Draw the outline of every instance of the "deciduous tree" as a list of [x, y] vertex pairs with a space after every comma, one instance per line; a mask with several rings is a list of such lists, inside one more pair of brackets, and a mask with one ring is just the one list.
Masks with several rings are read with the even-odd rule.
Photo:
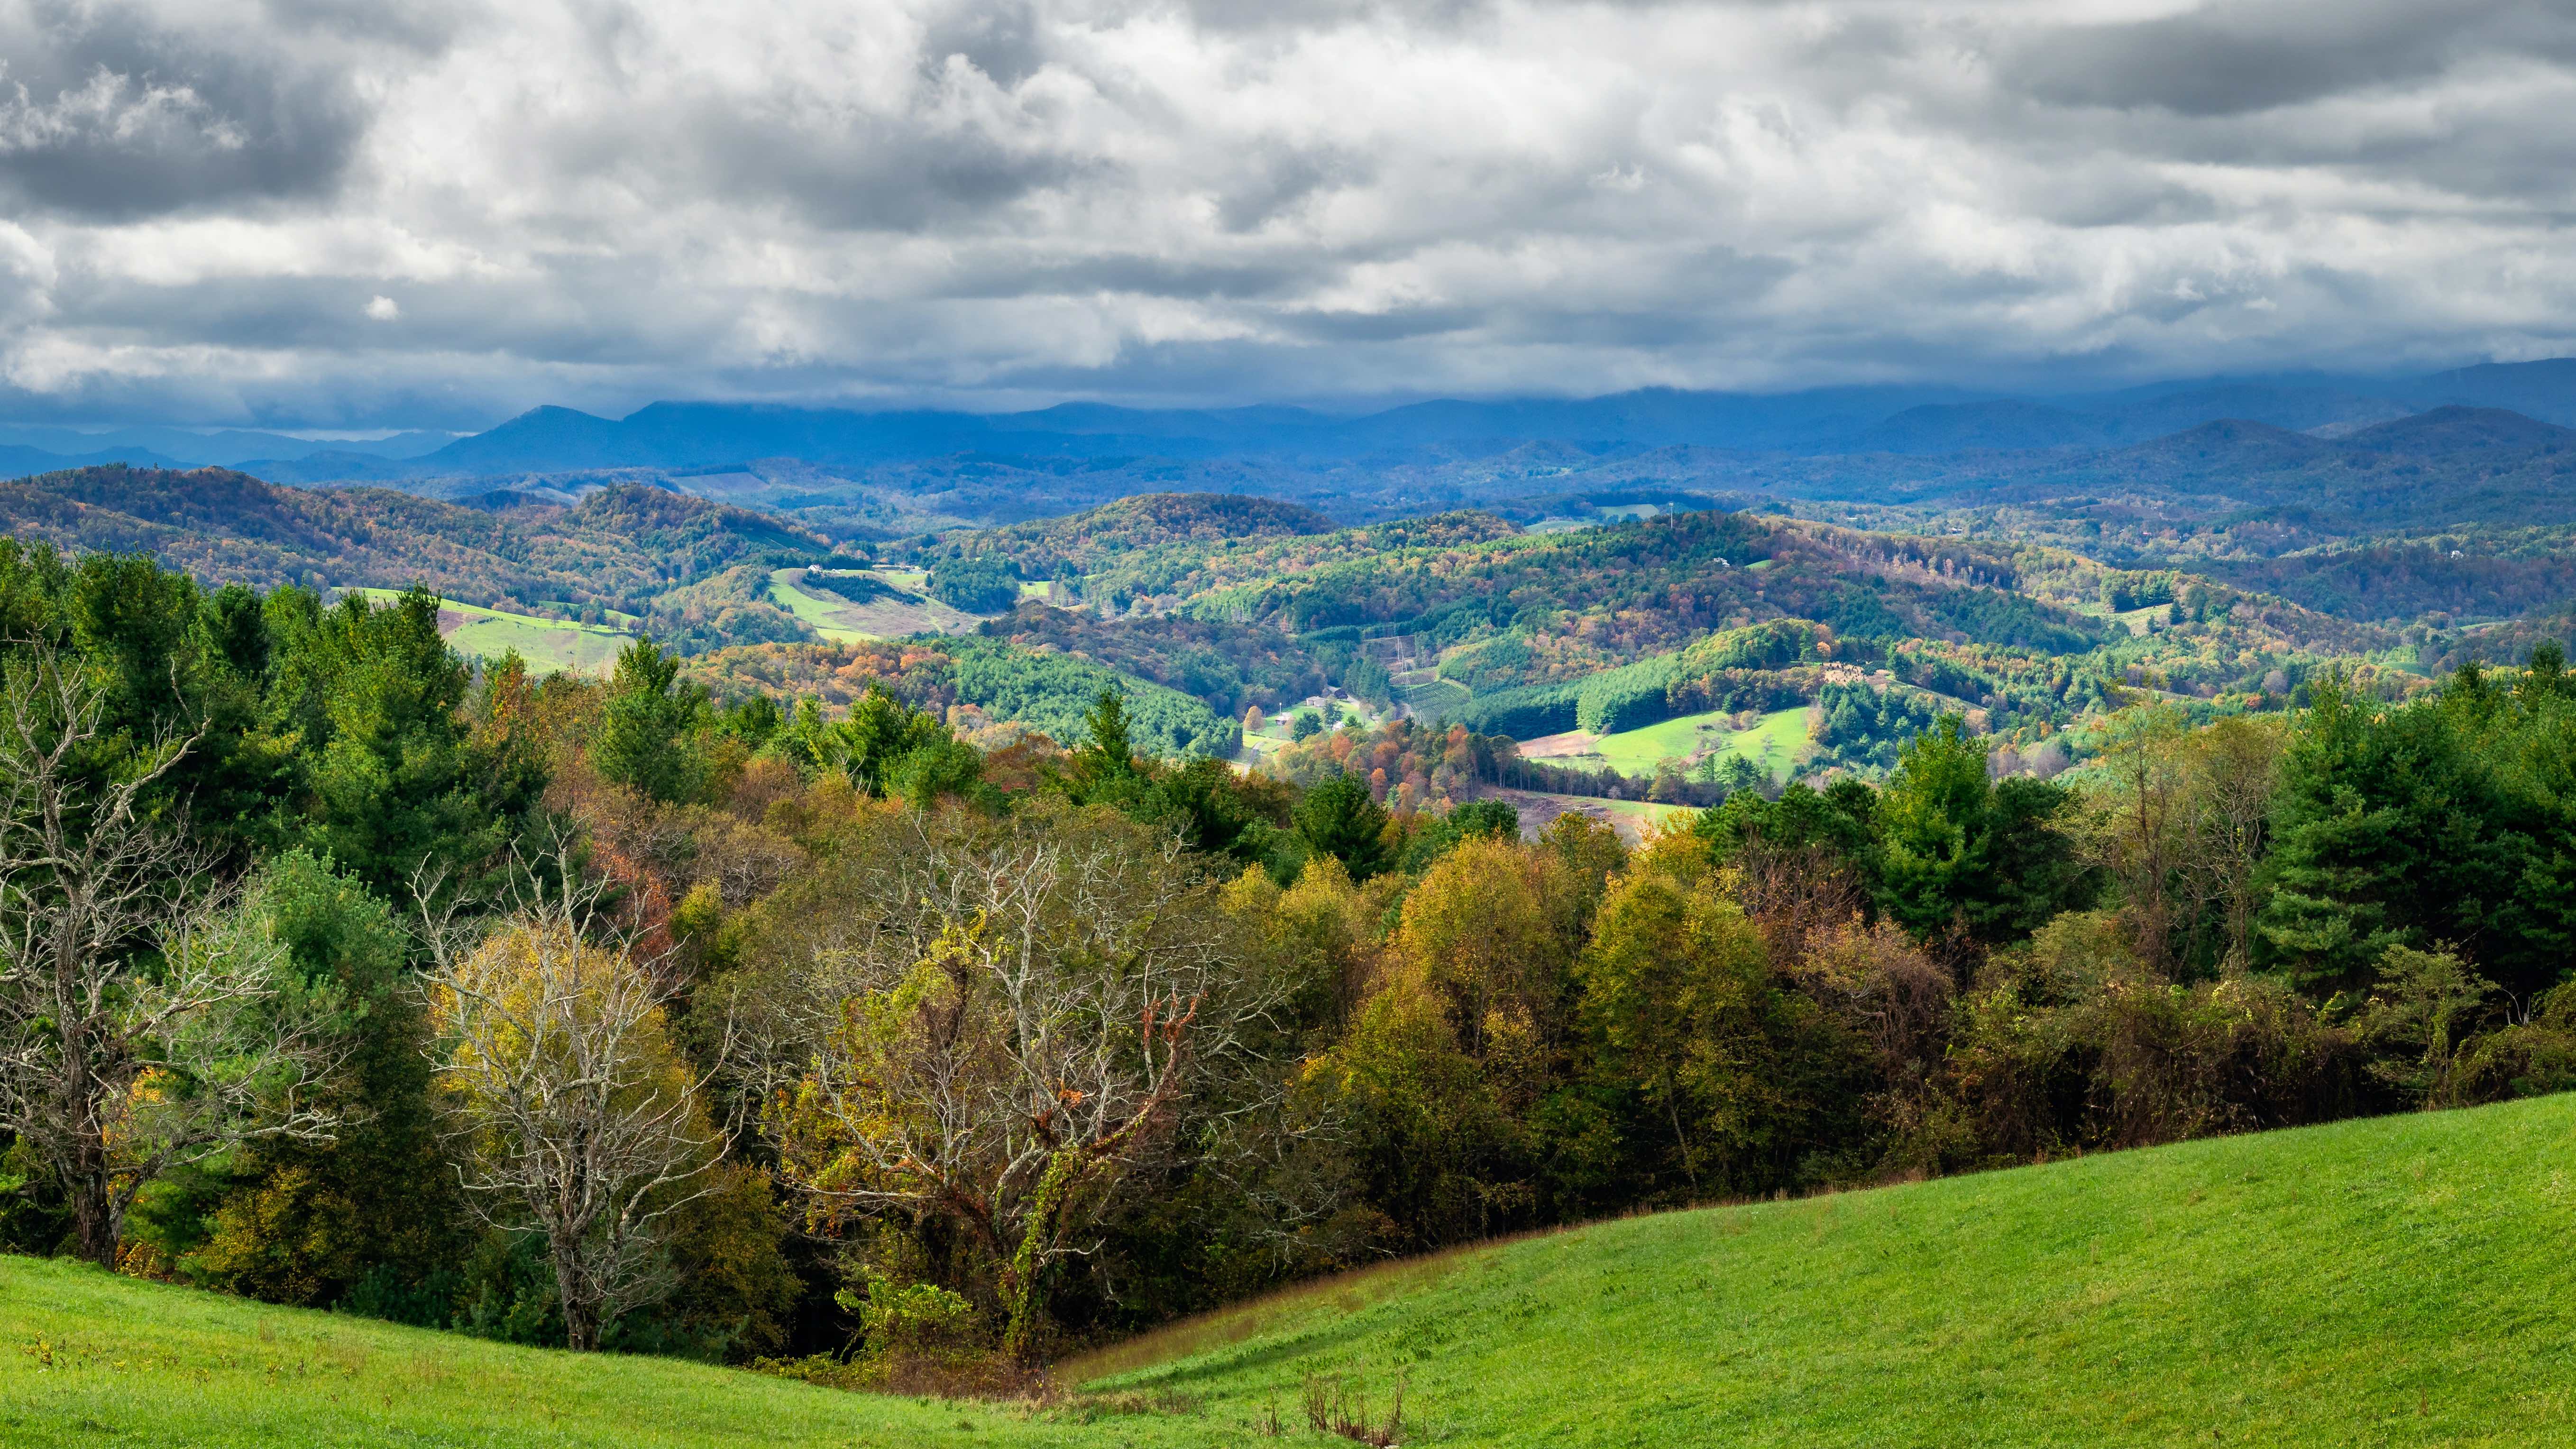
[[673, 1214], [716, 1185], [719, 1140], [706, 1112], [704, 1083], [670, 1041], [663, 1012], [673, 986], [634, 959], [622, 943], [585, 940], [585, 892], [578, 887], [532, 902], [470, 952], [443, 949], [427, 984], [441, 1049], [439, 1084], [461, 1152], [463, 1183], [485, 1219], [502, 1226], [534, 1225], [545, 1236], [570, 1348], [590, 1351], [620, 1314], [661, 1300], [676, 1286], [667, 1253]]
[[767, 1116], [784, 1172], [825, 1214], [892, 1214], [948, 1224], [970, 1242], [989, 1270], [1009, 1355], [1026, 1362], [1038, 1352], [1053, 1270], [1086, 1252], [1141, 1157], [1160, 1146], [1195, 1086], [1269, 1037], [1279, 983], [1244, 978], [1229, 916], [1174, 840], [1101, 810], [1061, 811], [998, 827], [903, 816], [904, 843], [883, 855], [837, 946], [792, 963], [770, 989], [814, 1029], [777, 1045], [810, 1053], [800, 1062], [773, 1047], [773, 1078], [787, 1085]]

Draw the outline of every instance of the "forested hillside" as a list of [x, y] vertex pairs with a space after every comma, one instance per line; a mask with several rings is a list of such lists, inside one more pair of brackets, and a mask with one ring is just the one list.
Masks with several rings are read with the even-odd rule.
[[[1058, 593], [1074, 612], [1033, 604], [985, 629], [1181, 687], [1219, 711], [1272, 710], [1317, 679], [1428, 725], [1446, 721], [1521, 740], [1573, 730], [1604, 737], [1680, 718], [1720, 719], [1813, 706], [1799, 773], [1884, 772], [1904, 738], [1941, 710], [1960, 713], [2012, 759], [2090, 757], [2086, 722], [2141, 697], [2173, 698], [2202, 716], [2278, 707], [2315, 675], [2332, 671], [2364, 691], [2399, 697], [2430, 682], [2426, 657], [2406, 636], [2181, 570], [2115, 570], [2063, 548], [1989, 536], [1894, 534], [1749, 513], [1649, 511], [1651, 516], [1553, 532], [1520, 532], [1480, 513], [1249, 542], [1212, 536], [1163, 540], [1141, 554], [1113, 555], [1100, 575], [1059, 574]], [[1596, 762], [1547, 782], [1587, 793], [1643, 793], [1659, 762]], [[1658, 799], [1682, 799], [1683, 784], [1715, 785], [1723, 763], [1709, 747], [1670, 752]], [[1006, 555], [1007, 537], [962, 534], [939, 546], [980, 556]]]
[[[1660, 758], [1618, 747], [1579, 766], [1581, 790], [1641, 794], [1664, 764], [1706, 786], [1725, 770], [1718, 719], [1815, 706], [1797, 769], [1882, 771], [1925, 708], [1956, 710], [2018, 758], [2088, 757], [2083, 722], [2145, 690], [2209, 712], [2275, 707], [2323, 670], [2380, 695], [2417, 689], [2442, 662], [2515, 655], [2509, 633], [2482, 647], [2469, 620], [2437, 611], [2404, 628], [2357, 621], [2426, 601], [2548, 614], [2561, 540], [2545, 529], [2472, 557], [2434, 542], [2342, 546], [2288, 556], [2103, 549], [2133, 566], [2109, 569], [2073, 546], [2098, 545], [2032, 511], [1987, 513], [1970, 532], [1877, 531], [1755, 513], [1559, 500], [1581, 514], [1533, 531], [1473, 510], [1339, 529], [1311, 510], [1269, 500], [1204, 494], [1140, 496], [1066, 519], [879, 543], [831, 538], [780, 516], [651, 486], [603, 487], [568, 503], [547, 494], [503, 491], [463, 507], [375, 489], [282, 490], [237, 473], [96, 468], [27, 479], [0, 490], [16, 533], [75, 549], [149, 552], [211, 584], [398, 589], [416, 583], [500, 616], [471, 637], [520, 648], [540, 667], [594, 665], [599, 653], [541, 632], [573, 623], [651, 639], [688, 656], [725, 655], [699, 675], [727, 699], [765, 689], [760, 668], [728, 682], [733, 650], [970, 627], [1008, 647], [933, 645], [968, 665], [978, 719], [1063, 735], [1109, 674], [1144, 717], [1156, 750], [1229, 752], [1234, 721], [1340, 692], [1420, 722], [1526, 739], [1572, 730], [1603, 737], [1684, 718], [1711, 726]], [[1722, 659], [1718, 638], [1776, 622], [1810, 630], [1794, 659]], [[912, 607], [844, 612], [841, 593], [860, 587]], [[1872, 688], [1879, 707], [1830, 711], [1827, 693]], [[2497, 423], [2498, 448], [2531, 441]], [[1203, 716], [1155, 692], [1157, 685], [1189, 697]], [[450, 611], [451, 633], [487, 616]]]
[[642, 616], [664, 592], [748, 562], [802, 563], [830, 552], [826, 540], [778, 518], [652, 487], [598, 489], [571, 506], [510, 494], [493, 512], [377, 489], [307, 490], [276, 487], [228, 469], [176, 471], [107, 466], [0, 483], [0, 520], [21, 541], [43, 540], [67, 550], [153, 554], [209, 583], [400, 588], [422, 582], [447, 597], [517, 612], [607, 610]]

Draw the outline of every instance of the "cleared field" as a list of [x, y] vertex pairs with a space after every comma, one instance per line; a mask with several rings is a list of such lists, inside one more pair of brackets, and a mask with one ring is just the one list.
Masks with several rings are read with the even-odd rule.
[[[841, 643], [909, 637], [918, 634], [971, 632], [983, 619], [925, 597], [912, 604], [885, 598], [860, 605], [828, 593], [810, 592], [802, 586], [804, 571], [790, 566], [771, 573], [771, 597], [826, 639]], [[908, 591], [920, 589], [924, 576], [917, 571], [883, 569], [870, 571], [891, 586]]]
[[[632, 633], [609, 625], [585, 625], [570, 621], [537, 618], [451, 601], [441, 601], [439, 632], [455, 650], [467, 657], [496, 660], [515, 648], [534, 673], [570, 672], [603, 675], [613, 670], [617, 654], [637, 637]], [[398, 591], [371, 589], [361, 591], [379, 603], [399, 596]]]
[[1785, 779], [1808, 740], [1805, 705], [1762, 715], [1752, 728], [1740, 731], [1727, 729], [1733, 715], [1721, 711], [1681, 717], [1603, 737], [1571, 732], [1524, 743], [1525, 757], [1592, 769], [1610, 766], [1629, 776], [1650, 775], [1664, 760], [1682, 760], [1714, 748], [1721, 759], [1731, 756], [1749, 759], [1776, 779]]
[[1404, 1385], [1403, 1443], [1612, 1449], [1729, 1446], [2553, 1446], [2576, 1439], [2576, 1271], [2566, 1254], [2576, 1095], [2464, 1111], [2425, 1113], [2215, 1140], [1823, 1197], [1636, 1217], [1362, 1270], [1183, 1323], [1061, 1366], [1060, 1380], [1087, 1395], [1048, 1409], [845, 1394], [663, 1359], [574, 1356], [235, 1300], [56, 1262], [0, 1257], [0, 1441], [13, 1446], [647, 1446], [1248, 1446], [1282, 1437], [1322, 1446], [1301, 1420], [1308, 1385], [1366, 1397], [1381, 1424], [1394, 1387]]
[[1687, 807], [1647, 801], [1617, 801], [1593, 797], [1482, 786], [1478, 794], [1504, 800], [1520, 811], [1524, 836], [1535, 837], [1560, 815], [1579, 814], [1610, 825], [1631, 847], [1641, 843], [1647, 830], [1685, 811]]
[[1413, 713], [1421, 718], [1435, 720], [1448, 711], [1464, 706], [1472, 697], [1466, 687], [1453, 681], [1427, 677], [1421, 682], [1401, 687], [1395, 693]]

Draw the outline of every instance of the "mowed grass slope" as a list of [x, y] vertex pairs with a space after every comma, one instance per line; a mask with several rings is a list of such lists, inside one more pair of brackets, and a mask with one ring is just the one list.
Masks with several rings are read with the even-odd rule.
[[[971, 632], [983, 617], [966, 613], [923, 596], [910, 603], [889, 599], [857, 604], [832, 594], [812, 592], [801, 586], [804, 570], [784, 567], [771, 574], [771, 598], [831, 642], [844, 643], [903, 638], [921, 634]], [[913, 592], [921, 588], [925, 576], [918, 571], [875, 570], [876, 575], [895, 588]]]
[[0, 1256], [0, 1444], [16, 1449], [77, 1445], [190, 1446], [194, 1449], [306, 1449], [310, 1446], [566, 1446], [570, 1449], [690, 1449], [706, 1446], [940, 1449], [944, 1446], [1162, 1446], [1206, 1443], [1195, 1421], [1155, 1416], [1116, 1416], [1114, 1433], [1100, 1433], [1082, 1413], [1032, 1414], [1013, 1407], [852, 1394], [726, 1369], [659, 1359], [542, 1351], [123, 1279], [81, 1264]]
[[1272, 1397], [1292, 1406], [1307, 1372], [1365, 1380], [1380, 1407], [1398, 1376], [1434, 1439], [1492, 1445], [2541, 1445], [2576, 1443], [2576, 1096], [2202, 1142], [1844, 1195], [1631, 1219], [1451, 1257], [1436, 1282], [1417, 1264], [1405, 1291], [1368, 1303], [1364, 1280], [1196, 1321], [1073, 1366], [1100, 1387], [1173, 1391], [1197, 1397], [1209, 1418], [1239, 1417]]
[[1304, 1443], [1299, 1400], [1310, 1373], [1364, 1387], [1378, 1418], [1396, 1381], [1406, 1384], [1406, 1442], [1494, 1445], [2555, 1445], [2576, 1440], [2576, 1096], [2213, 1141], [1859, 1193], [1630, 1219], [1351, 1275], [1170, 1329], [1065, 1366], [1069, 1381], [1190, 1406], [1159, 1413], [1048, 1412], [855, 1396], [666, 1361], [575, 1358], [138, 1284], [73, 1266], [0, 1258], [0, 1443], [21, 1444], [389, 1445], [1050, 1444], [1078, 1449], [1252, 1443], [1269, 1406]]

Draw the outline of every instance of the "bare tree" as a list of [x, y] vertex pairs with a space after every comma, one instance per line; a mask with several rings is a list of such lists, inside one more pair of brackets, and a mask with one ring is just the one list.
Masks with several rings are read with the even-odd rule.
[[462, 1180], [485, 1220], [503, 1226], [535, 1225], [545, 1235], [570, 1348], [589, 1351], [621, 1313], [659, 1301], [675, 1286], [665, 1250], [672, 1213], [710, 1190], [721, 1144], [707, 1114], [705, 1084], [671, 1043], [663, 1013], [674, 987], [611, 931], [602, 942], [597, 889], [577, 881], [565, 855], [558, 855], [561, 889], [528, 889], [501, 926], [471, 948], [450, 917], [429, 920], [433, 965], [427, 984], [439, 1042], [438, 1075], [460, 1145]]
[[1078, 819], [971, 828], [911, 815], [895, 828], [906, 835], [858, 902], [843, 944], [818, 948], [784, 986], [793, 1008], [768, 1013], [774, 1023], [802, 1016], [814, 1030], [773, 1036], [771, 1046], [807, 1054], [771, 1078], [782, 1087], [767, 1116], [789, 1181], [849, 1209], [948, 1219], [992, 1259], [1009, 1355], [1025, 1363], [1037, 1356], [1050, 1270], [1096, 1248], [1095, 1231], [1138, 1163], [1162, 1142], [1186, 1097], [1228, 1062], [1245, 1060], [1280, 996], [1275, 984], [1248, 977], [1213, 888], [1199, 879], [1177, 843], [1118, 823]]
[[171, 1169], [264, 1136], [327, 1140], [335, 1120], [305, 1095], [334, 1069], [350, 1044], [329, 992], [305, 992], [285, 950], [256, 919], [256, 903], [211, 887], [211, 860], [151, 809], [152, 796], [192, 743], [166, 739], [119, 767], [102, 723], [101, 691], [48, 650], [12, 660], [0, 689], [0, 1124], [36, 1151], [68, 1197], [81, 1254], [114, 1265], [126, 1214], [141, 1189]]

